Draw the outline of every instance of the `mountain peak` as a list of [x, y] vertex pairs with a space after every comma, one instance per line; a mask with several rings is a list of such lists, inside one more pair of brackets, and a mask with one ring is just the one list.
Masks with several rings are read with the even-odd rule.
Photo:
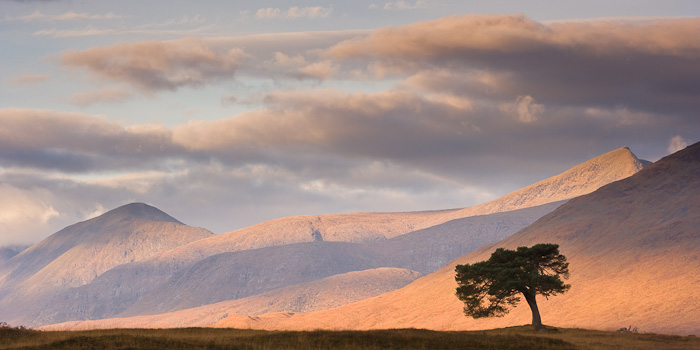
[[95, 218], [94, 220], [106, 220], [111, 221], [115, 220], [119, 221], [126, 220], [139, 220], [161, 222], [170, 222], [182, 224], [181, 222], [155, 207], [146, 204], [144, 203], [137, 202], [133, 203], [130, 203], [109, 211]]
[[615, 150], [606, 153], [579, 164], [559, 174], [505, 195], [492, 201], [472, 207], [466, 208], [460, 211], [460, 215], [480, 215], [526, 208], [569, 199], [590, 193], [605, 185], [628, 177], [636, 173], [644, 167], [645, 163], [639, 160], [628, 147], [621, 147]]
[[[187, 226], [155, 207], [142, 203], [132, 203], [114, 209], [94, 218], [68, 226], [11, 258], [6, 265], [8, 273], [5, 277], [4, 283], [12, 282], [14, 297], [30, 295], [41, 296], [66, 288], [75, 287], [88, 283], [113, 267], [126, 263], [144, 260], [160, 253], [197, 240], [210, 237], [212, 233], [205, 229]], [[8, 299], [0, 298], [0, 313], [16, 306]]]
[[581, 164], [583, 164], [598, 160], [598, 161], [603, 160], [629, 160], [640, 161], [628, 146], [624, 146], [617, 149], [608, 152], [593, 158]]

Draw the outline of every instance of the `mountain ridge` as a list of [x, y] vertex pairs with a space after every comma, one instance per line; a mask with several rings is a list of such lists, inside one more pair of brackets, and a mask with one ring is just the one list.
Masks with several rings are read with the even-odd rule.
[[[196, 260], [202, 258], [207, 254], [259, 248], [268, 246], [315, 241], [319, 235], [326, 241], [362, 242], [367, 243], [387, 239], [461, 218], [515, 210], [568, 199], [584, 194], [592, 192], [604, 184], [630, 176], [643, 168], [642, 162], [625, 146], [588, 160], [568, 170], [491, 201], [468, 208], [413, 212], [377, 213], [358, 213], [296, 216], [276, 219], [241, 229], [217, 235], [201, 241], [192, 243], [164, 253], [160, 256], [165, 259], [183, 259]], [[584, 177], [567, 186], [566, 179], [571, 179], [577, 175]], [[527, 191], [535, 191], [532, 195]]]
[[401, 289], [335, 309], [295, 315], [267, 314], [253, 320], [237, 315], [229, 315], [214, 326], [265, 329], [368, 329], [411, 327], [444, 330], [486, 329], [528, 323], [531, 316], [528, 307], [521, 305], [504, 318], [472, 319], [461, 314], [463, 305], [455, 296], [454, 267], [458, 264], [471, 263], [486, 259], [496, 247], [514, 248], [544, 242], [559, 244], [561, 252], [569, 258], [572, 288], [568, 293], [538, 302], [545, 324], [564, 327], [581, 327], [612, 330], [632, 323], [643, 331], [677, 334], [700, 334], [700, 306], [697, 302], [697, 292], [700, 288], [697, 272], [700, 268], [700, 258], [697, 253], [700, 240], [700, 143], [662, 159], [629, 178], [609, 184], [592, 193], [571, 200], [524, 229], [500, 242], [488, 245], [455, 260], [435, 273], [423, 277]]
[[[537, 192], [530, 197], [481, 210], [450, 210], [403, 213], [363, 213], [297, 217], [292, 220], [280, 219], [221, 235], [204, 235], [170, 248], [164, 247], [151, 255], [132, 259], [120, 260], [118, 264], [89, 269], [84, 268], [89, 265], [81, 261], [81, 266], [66, 265], [66, 260], [82, 261], [69, 256], [54, 259], [55, 270], [45, 270], [28, 277], [28, 281], [45, 283], [63, 275], [67, 281], [58, 281], [64, 288], [51, 299], [34, 303], [32, 311], [25, 310], [26, 324], [33, 325], [76, 318], [103, 317], [123, 312], [123, 303], [136, 312], [151, 310], [153, 305], [163, 305], [159, 312], [167, 311], [266, 292], [270, 286], [222, 286], [218, 292], [205, 280], [208, 273], [198, 274], [193, 271], [209, 271], [223, 281], [228, 277], [227, 271], [234, 272], [242, 267], [256, 269], [255, 265], [235, 257], [248, 256], [254, 260], [265, 260], [265, 256], [258, 257], [250, 250], [275, 251], [281, 255], [292, 253], [294, 244], [310, 244], [332, 246], [339, 243], [368, 245], [378, 249], [389, 248], [383, 242], [416, 232], [392, 243], [403, 248], [413, 250], [412, 259], [425, 260], [430, 263], [420, 266], [407, 264], [411, 261], [377, 259], [377, 252], [369, 251], [367, 247], [353, 249], [346, 260], [371, 261], [371, 264], [358, 265], [352, 269], [363, 269], [387, 266], [415, 268], [425, 272], [431, 272], [452, 257], [465, 253], [483, 244], [502, 238], [518, 222], [525, 226], [559, 204], [552, 204], [551, 209], [543, 208], [516, 220], [511, 210], [502, 224], [496, 216], [476, 219], [481, 214], [528, 206], [536, 202], [565, 198], [583, 191], [593, 191], [600, 183], [629, 175], [639, 170], [641, 164], [629, 149], [621, 148], [589, 160], [574, 173], [584, 179], [575, 184], [570, 170], [536, 183]], [[141, 202], [116, 209], [102, 219], [112, 218], [115, 223], [122, 223], [122, 217], [136, 216], [155, 217], [158, 222], [151, 224], [156, 231], [164, 232], [172, 229], [161, 225], [180, 225], [171, 217]], [[192, 303], [166, 303], [179, 294], [192, 294], [182, 288], [186, 286], [209, 291], [206, 299], [192, 297]], [[115, 253], [120, 254], [125, 250], [105, 251], [93, 241], [89, 249], [104, 253], [105, 260]], [[439, 246], [430, 242], [433, 234], [458, 243]], [[505, 195], [503, 201], [525, 195]], [[87, 272], [87, 275], [75, 276], [73, 270]], [[67, 277], [61, 267], [72, 267]], [[290, 279], [287, 283], [292, 284], [307, 281]], [[454, 239], [475, 243], [463, 245]], [[455, 236], [450, 230], [464, 231]], [[574, 185], [579, 186], [572, 190], [567, 190]], [[435, 230], [420, 231], [431, 227]], [[71, 310], [83, 310], [84, 314]], [[130, 220], [137, 223], [145, 220]], [[124, 241], [133, 243], [133, 238]], [[459, 223], [459, 219], [470, 219]], [[500, 203], [496, 200], [488, 203]]]
[[[373, 249], [357, 246], [368, 256], [390, 255], [395, 258], [381, 261], [382, 266], [414, 269], [427, 274], [447, 263], [450, 259], [511, 234], [559, 206], [561, 201], [545, 205], [493, 214], [477, 215], [454, 219], [449, 215], [459, 210], [434, 211], [419, 213], [371, 213], [365, 216], [360, 213], [325, 216], [326, 220], [318, 216], [297, 217], [296, 222], [280, 219], [236, 232], [240, 236], [251, 243], [247, 246], [227, 246], [225, 234], [194, 242], [154, 257], [145, 261], [154, 267], [149, 267], [143, 264], [116, 268], [98, 280], [91, 292], [92, 285], [87, 286], [75, 296], [66, 298], [79, 300], [89, 295], [102, 294], [99, 290], [110, 290], [120, 288], [120, 303], [135, 303], [126, 311], [113, 310], [111, 314], [78, 317], [99, 318], [121, 316], [135, 316], [142, 313], [165, 312], [225, 300], [226, 296], [218, 296], [209, 300], [195, 297], [199, 302], [179, 305], [170, 302], [187, 285], [196, 286], [200, 293], [216, 295], [221, 288], [211, 291], [212, 283], [202, 280], [193, 283], [192, 275], [210, 276], [196, 265], [207, 266], [214, 271], [237, 271], [241, 265], [201, 264], [214, 256], [243, 256], [271, 250], [272, 247], [279, 247], [276, 254], [282, 254], [293, 246], [299, 244], [310, 244], [318, 240], [317, 233], [323, 241], [314, 244], [337, 242], [337, 237], [328, 236], [329, 227], [335, 225], [343, 230], [344, 225], [352, 225], [360, 219], [359, 227], [365, 227], [377, 220], [388, 228], [398, 220], [399, 225], [407, 225], [410, 221], [409, 214], [422, 215], [421, 220], [433, 220], [439, 224], [422, 229], [412, 226], [412, 232], [378, 240], [370, 240], [367, 244]], [[491, 208], [485, 210], [496, 211], [518, 206], [525, 206], [538, 200], [567, 197], [582, 191], [592, 191], [594, 186], [599, 186], [597, 174], [605, 181], [611, 181], [637, 171], [642, 165], [628, 148], [621, 148], [592, 159], [563, 173], [538, 182], [537, 192], [526, 200], [514, 201], [495, 209]], [[281, 240], [291, 239], [268, 247], [263, 240], [260, 248], [256, 248], [260, 238], [258, 229], [270, 224]], [[131, 278], [136, 278], [143, 281], [135, 283], [150, 289], [145, 293], [135, 290], [123, 291], [123, 282]], [[236, 296], [236, 289], [229, 289], [228, 299]], [[295, 234], [301, 234], [306, 241], [298, 243]], [[522, 226], [509, 231], [515, 222], [523, 222]], [[110, 305], [117, 301], [104, 300], [98, 304]], [[162, 308], [154, 310], [152, 305], [162, 304]], [[290, 223], [295, 233], [288, 235]], [[411, 260], [420, 260], [426, 263], [414, 264]], [[255, 264], [251, 262], [244, 265], [252, 268]], [[503, 198], [517, 199], [517, 195]], [[575, 183], [572, 179], [583, 179]], [[242, 255], [234, 252], [248, 252]], [[191, 272], [201, 270], [197, 275]], [[190, 295], [185, 290], [182, 295]], [[64, 304], [57, 300], [54, 304]], [[73, 309], [84, 309], [77, 306]]]

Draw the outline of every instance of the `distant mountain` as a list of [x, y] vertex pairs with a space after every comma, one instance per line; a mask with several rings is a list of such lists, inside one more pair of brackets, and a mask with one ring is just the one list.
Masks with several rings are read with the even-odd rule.
[[483, 246], [503, 239], [531, 224], [539, 218], [552, 211], [566, 201], [560, 201], [527, 208], [485, 215], [480, 215], [456, 219], [437, 225], [371, 244], [371, 248], [378, 255], [385, 257], [385, 266], [393, 266], [417, 271], [423, 274], [429, 274], [441, 268], [454, 259], [462, 255], [475, 250]]
[[164, 312], [204, 305], [216, 302], [247, 297], [263, 293], [284, 286], [317, 280], [338, 274], [369, 269], [383, 265], [379, 257], [371, 253], [364, 245], [344, 242], [311, 242], [218, 254], [204, 259], [189, 267], [178, 272], [167, 282], [137, 302], [123, 314], [135, 314]]
[[2, 246], [4, 247], [0, 247], [0, 266], [13, 257], [20, 253], [24, 250], [28, 248], [28, 246]]
[[[277, 220], [187, 244], [144, 261], [115, 267], [88, 285], [66, 291], [57, 297], [38, 315], [32, 316], [31, 321], [41, 324], [76, 319], [91, 319], [165, 312], [260, 294], [275, 288], [302, 283], [338, 273], [377, 267], [392, 267], [410, 269], [425, 273], [433, 272], [451, 260], [484, 245], [509, 236], [559, 206], [562, 201], [534, 207], [487, 215], [460, 217], [469, 213], [465, 210], [407, 213], [377, 213], [332, 215], [317, 217], [297, 217]], [[503, 210], [543, 202], [547, 198], [558, 199], [594, 189], [585, 185], [586, 180], [600, 186], [601, 180], [591, 174], [598, 174], [608, 182], [639, 169], [642, 165], [627, 148], [621, 148], [580, 165], [564, 173], [529, 187], [531, 191], [518, 191], [519, 196], [509, 195], [488, 204], [490, 208], [474, 207], [472, 213]], [[347, 247], [338, 255], [344, 262], [342, 269], [330, 269], [332, 258], [316, 258], [319, 266], [308, 266], [306, 258], [294, 258], [302, 248], [317, 247], [311, 256], [340, 246]], [[433, 221], [436, 225], [400, 234], [378, 235], [393, 227], [402, 227], [416, 218]], [[328, 241], [341, 238], [328, 232], [345, 232], [346, 238], [373, 237], [353, 244]], [[308, 242], [296, 243], [300, 237], [308, 233]], [[284, 274], [279, 275], [280, 266], [284, 266]], [[493, 203], [503, 203], [496, 208]]]
[[295, 315], [266, 314], [253, 319], [231, 314], [215, 326], [230, 327], [276, 329], [314, 329], [321, 328], [344, 329], [393, 328], [412, 327], [447, 330], [492, 328], [530, 323], [531, 314], [526, 304], [518, 307], [505, 317], [474, 320], [462, 314], [462, 304], [455, 296], [454, 265], [485, 260], [496, 247], [512, 248], [545, 242], [557, 243], [570, 262], [571, 278], [567, 281], [573, 286], [568, 293], [539, 301], [544, 324], [566, 327], [584, 327], [610, 330], [632, 325], [644, 332], [700, 335], [700, 304], [698, 300], [700, 260], [700, 142], [648, 166], [630, 178], [609, 184], [590, 194], [573, 199], [521, 231], [500, 242], [482, 248], [456, 260], [434, 273], [419, 279], [404, 288], [339, 308]]
[[[37, 314], [24, 323], [43, 324], [75, 319], [92, 319], [157, 313], [204, 305], [259, 294], [275, 288], [302, 283], [335, 274], [378, 267], [391, 267], [417, 270], [426, 273], [433, 272], [454, 258], [487, 244], [511, 235], [557, 207], [561, 202], [503, 213], [458, 219], [436, 226], [372, 244], [337, 242], [309, 242], [217, 254], [193, 264], [180, 266], [176, 271], [168, 264], [154, 259], [118, 266], [95, 279], [92, 283], [59, 293]], [[367, 293], [360, 290], [354, 293], [361, 294]], [[357, 289], [367, 288], [360, 285]], [[337, 301], [342, 304], [348, 301]]]
[[154, 207], [141, 203], [133, 203], [108, 212], [98, 217], [67, 227], [25, 250], [8, 260], [2, 267], [0, 278], [0, 318], [10, 320], [25, 313], [44, 296], [54, 294], [61, 290], [86, 284], [116, 266], [127, 263], [141, 261], [159, 253], [213, 235], [208, 230], [187, 226]]
[[[401, 288], [421, 276], [418, 272], [397, 268], [378, 268], [368, 270], [356, 271], [335, 275], [318, 280], [276, 289], [262, 294], [246, 298], [221, 302], [194, 308], [159, 314], [97, 320], [68, 322], [60, 325], [60, 329], [71, 330], [101, 328], [168, 328], [210, 325], [232, 314], [248, 315], [253, 319], [259, 314], [277, 312], [293, 313], [329, 309], [362, 300]], [[46, 327], [42, 329], [50, 329], [53, 327]]]
[[204, 259], [177, 272], [166, 282], [146, 295], [119, 316], [128, 316], [149, 313], [160, 313], [257, 295], [277, 288], [311, 281], [343, 273], [381, 267], [404, 268], [432, 272], [456, 257], [507, 236], [530, 224], [543, 215], [554, 210], [560, 203], [517, 211], [455, 220], [435, 227], [413, 232], [391, 239], [371, 244], [320, 241], [294, 244], [218, 254]]

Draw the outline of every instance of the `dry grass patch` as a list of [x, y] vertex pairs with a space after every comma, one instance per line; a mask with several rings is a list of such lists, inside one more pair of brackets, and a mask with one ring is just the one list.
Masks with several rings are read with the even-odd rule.
[[693, 337], [607, 332], [578, 329], [551, 329], [537, 333], [527, 326], [473, 332], [443, 332], [415, 329], [405, 329], [362, 331], [343, 331], [277, 332], [249, 330], [200, 328], [170, 329], [120, 329], [64, 332], [42, 331], [8, 328], [0, 329], [0, 349], [28, 350], [105, 349], [117, 350], [136, 349], [205, 349], [209, 350], [230, 349], [262, 350], [275, 349], [440, 349], [507, 350], [599, 350], [612, 349], [616, 350], [635, 349], [700, 350], [700, 339]]
[[693, 336], [678, 336], [647, 333], [615, 332], [608, 332], [583, 329], [549, 328], [546, 331], [536, 332], [529, 326], [521, 326], [519, 327], [512, 327], [487, 331], [486, 334], [501, 335], [513, 335], [513, 334], [554, 339], [558, 339], [574, 345], [577, 349], [588, 350], [620, 350], [624, 349], [647, 350], [700, 350], [700, 338]]

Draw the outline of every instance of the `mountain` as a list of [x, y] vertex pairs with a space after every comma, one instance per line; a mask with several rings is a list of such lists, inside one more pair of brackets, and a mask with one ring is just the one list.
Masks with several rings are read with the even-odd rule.
[[638, 159], [627, 147], [622, 147], [580, 164], [562, 173], [508, 194], [495, 200], [476, 206], [463, 209], [455, 214], [459, 216], [465, 216], [480, 215], [498, 212], [509, 211], [577, 197], [592, 192], [605, 185], [628, 177], [636, 173], [651, 162]]
[[344, 242], [310, 242], [218, 254], [202, 260], [191, 266], [176, 273], [169, 281], [134, 304], [125, 314], [140, 314], [145, 311], [157, 313], [204, 305], [225, 300], [238, 299], [263, 293], [284, 286], [312, 281], [338, 274], [369, 269], [383, 265], [379, 257], [371, 253], [364, 245]]
[[471, 263], [487, 259], [496, 247], [514, 248], [546, 242], [559, 244], [561, 252], [569, 258], [571, 277], [568, 282], [573, 286], [568, 293], [538, 301], [545, 324], [564, 327], [580, 327], [612, 330], [631, 324], [646, 332], [700, 335], [700, 304], [697, 299], [700, 288], [700, 228], [700, 142], [660, 160], [627, 179], [611, 183], [590, 194], [573, 199], [514, 235], [459, 258], [436, 272], [421, 278], [401, 289], [359, 302], [334, 309], [294, 315], [268, 314], [251, 319], [238, 315], [230, 315], [215, 325], [221, 327], [280, 329], [355, 329], [415, 327], [444, 330], [475, 329], [509, 326], [529, 323], [531, 315], [527, 305], [519, 305], [506, 317], [474, 320], [463, 315], [461, 302], [455, 297], [454, 267], [458, 264]]
[[277, 289], [258, 295], [241, 299], [226, 301], [194, 308], [159, 314], [97, 320], [67, 322], [60, 325], [40, 327], [44, 330], [58, 329], [69, 330], [104, 328], [169, 328], [210, 325], [232, 314], [250, 315], [253, 319], [255, 315], [272, 312], [283, 312], [290, 313], [329, 309], [382, 294], [402, 287], [421, 276], [418, 272], [394, 268], [378, 268], [368, 270], [348, 272], [309, 282]]
[[385, 266], [393, 266], [417, 271], [423, 274], [429, 274], [444, 266], [452, 260], [462, 255], [475, 250], [483, 246], [503, 239], [531, 224], [539, 218], [552, 211], [566, 201], [560, 201], [533, 207], [485, 215], [480, 215], [456, 219], [437, 225], [371, 244], [371, 248], [378, 255], [385, 257]]
[[161, 256], [162, 259], [176, 261], [196, 261], [211, 255], [220, 253], [296, 243], [319, 241], [340, 241], [358, 243], [373, 243], [437, 225], [460, 218], [510, 211], [570, 199], [593, 191], [604, 185], [630, 176], [643, 168], [643, 163], [626, 146], [594, 158], [578, 165], [564, 172], [489, 202], [469, 208], [418, 212], [333, 214], [316, 216], [297, 216], [273, 220], [234, 231], [218, 235], [174, 249]]
[[[343, 214], [314, 217], [314, 221], [304, 221], [312, 217], [300, 217], [281, 219], [191, 243], [143, 261], [119, 266], [107, 272], [88, 285], [68, 290], [55, 298], [40, 315], [32, 315], [33, 322], [41, 324], [79, 319], [92, 319], [157, 313], [204, 305], [266, 292], [270, 289], [310, 281], [308, 274], [314, 273], [314, 267], [303, 266], [307, 260], [293, 258], [300, 247], [330, 249], [341, 242], [329, 242], [328, 232], [350, 232], [353, 221], [358, 222], [355, 230], [400, 227], [413, 218], [430, 219], [439, 224], [405, 233], [382, 236], [374, 235], [374, 239], [340, 245], [353, 248], [341, 254], [351, 269], [332, 271], [336, 273], [379, 267], [391, 267], [415, 270], [424, 273], [433, 272], [454, 258], [512, 234], [559, 206], [563, 202], [555, 202], [534, 207], [492, 214], [451, 219], [458, 210], [412, 213]], [[507, 195], [504, 200], [487, 203], [492, 209], [481, 209], [478, 205], [473, 212], [506, 209], [540, 202], [548, 198], [559, 199], [593, 189], [584, 185], [585, 180], [597, 185], [601, 183], [593, 174], [598, 174], [608, 182], [641, 168], [641, 162], [625, 147], [584, 163], [564, 173], [529, 187], [532, 191], [518, 191], [519, 196]], [[315, 278], [327, 277], [324, 258], [319, 260]], [[309, 242], [296, 243], [300, 234], [310, 228]], [[290, 272], [282, 276], [274, 270], [284, 265]], [[494, 209], [494, 203], [505, 203]], [[551, 188], [555, 188], [565, 193], [558, 193]], [[370, 265], [356, 264], [365, 261]]]
[[[275, 288], [302, 283], [335, 274], [381, 267], [412, 269], [426, 273], [433, 272], [454, 258], [488, 243], [494, 242], [516, 232], [557, 207], [561, 202], [503, 213], [458, 219], [436, 226], [372, 244], [337, 242], [309, 242], [217, 254], [189, 265], [184, 265], [173, 271], [168, 263], [152, 263], [152, 259], [118, 266], [100, 276], [89, 284], [57, 293], [38, 314], [29, 315], [25, 323], [42, 324], [79, 319], [92, 319], [160, 313], [259, 294]], [[353, 293], [362, 294], [367, 293], [361, 290]], [[337, 301], [344, 304], [350, 301]]]
[[127, 263], [141, 261], [162, 252], [184, 244], [209, 237], [212, 233], [204, 229], [187, 226], [154, 207], [141, 203], [133, 203], [115, 209], [95, 218], [69, 226], [23, 251], [10, 259], [4, 264], [0, 278], [0, 315], [3, 319], [10, 320], [25, 313], [28, 308], [37, 306], [36, 302], [44, 296], [54, 294], [58, 291], [86, 284], [116, 266]]

